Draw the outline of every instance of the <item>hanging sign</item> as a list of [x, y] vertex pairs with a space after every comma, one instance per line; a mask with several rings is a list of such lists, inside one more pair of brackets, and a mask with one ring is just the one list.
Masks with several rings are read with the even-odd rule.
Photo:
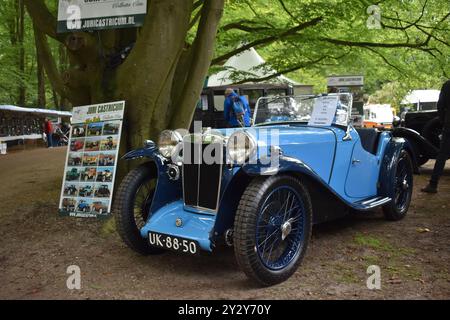
[[107, 217], [111, 211], [111, 203], [115, 176], [125, 103], [124, 101], [101, 104], [78, 107], [73, 109], [72, 125], [69, 140], [69, 146], [67, 154], [59, 207], [60, 214], [80, 217]]
[[337, 76], [331, 76], [327, 78], [328, 92], [332, 89], [338, 89], [333, 92], [347, 93], [351, 93], [353, 97], [352, 110], [351, 118], [354, 126], [358, 127], [362, 126], [363, 122], [363, 112], [364, 98], [363, 100], [364, 92], [363, 88], [364, 84], [364, 75], [339, 75]]
[[352, 86], [363, 86], [364, 82], [364, 76], [360, 75], [355, 75], [351, 76], [345, 75], [347, 76], [329, 76], [327, 79], [327, 83], [328, 87], [333, 87]]
[[59, 0], [57, 32], [59, 33], [79, 31], [109, 29], [126, 28], [142, 26], [147, 12], [147, 0]]

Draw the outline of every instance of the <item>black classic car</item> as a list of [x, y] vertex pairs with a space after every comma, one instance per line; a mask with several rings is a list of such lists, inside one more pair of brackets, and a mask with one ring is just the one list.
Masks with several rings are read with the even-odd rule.
[[406, 138], [414, 151], [416, 168], [424, 164], [430, 159], [435, 159], [439, 150], [441, 133], [442, 133], [442, 125], [438, 118], [437, 110], [425, 110], [427, 111], [403, 112], [401, 119], [397, 118], [394, 122], [393, 136]]
[[75, 185], [69, 185], [64, 188], [64, 195], [68, 196], [72, 196], [77, 194], [78, 190]]

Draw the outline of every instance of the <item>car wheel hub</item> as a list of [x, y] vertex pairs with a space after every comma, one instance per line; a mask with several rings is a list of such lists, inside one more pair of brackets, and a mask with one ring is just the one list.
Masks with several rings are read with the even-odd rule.
[[284, 241], [288, 235], [289, 235], [292, 230], [292, 225], [290, 221], [286, 221], [286, 222], [282, 224], [281, 228], [282, 236], [282, 240]]
[[403, 179], [402, 186], [403, 190], [407, 190], [409, 187], [409, 185], [406, 179], [404, 181]]

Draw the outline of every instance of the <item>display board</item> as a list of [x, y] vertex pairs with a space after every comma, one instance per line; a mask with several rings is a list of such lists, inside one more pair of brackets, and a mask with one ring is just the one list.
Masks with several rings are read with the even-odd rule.
[[59, 0], [57, 32], [60, 33], [78, 31], [125, 28], [142, 26], [147, 12], [147, 0]]
[[69, 140], [69, 147], [67, 153], [59, 207], [60, 214], [79, 217], [106, 217], [110, 214], [120, 141], [125, 104], [123, 101], [78, 107], [73, 109], [72, 125]]

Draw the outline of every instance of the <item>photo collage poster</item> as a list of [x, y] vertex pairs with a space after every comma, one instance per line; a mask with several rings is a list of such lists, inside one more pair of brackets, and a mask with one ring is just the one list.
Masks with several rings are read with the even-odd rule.
[[110, 215], [120, 141], [125, 104], [123, 101], [78, 107], [73, 109], [72, 124], [61, 192], [59, 207], [60, 214], [78, 217], [106, 217]]

